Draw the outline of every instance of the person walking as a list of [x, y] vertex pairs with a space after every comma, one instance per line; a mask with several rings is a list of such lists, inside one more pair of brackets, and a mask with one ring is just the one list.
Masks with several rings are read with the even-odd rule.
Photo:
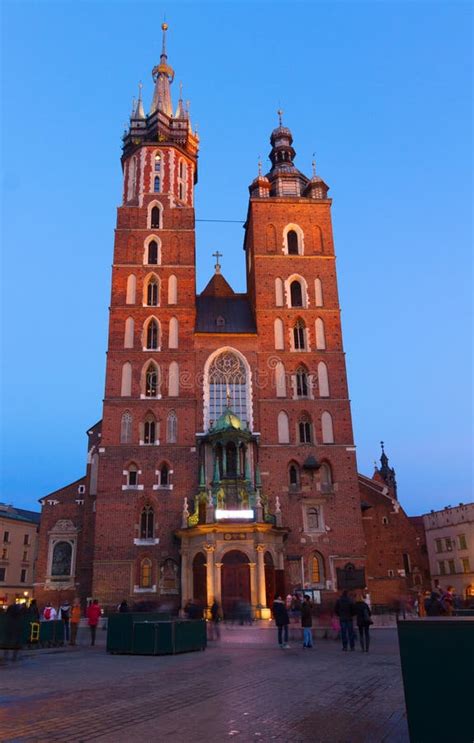
[[210, 608], [211, 622], [211, 635], [210, 640], [220, 640], [220, 607], [218, 602], [215, 598]]
[[348, 590], [343, 590], [343, 591], [335, 606], [335, 614], [338, 616], [341, 630], [342, 650], [346, 652], [349, 644], [351, 651], [355, 651], [355, 636], [353, 624], [353, 617], [355, 612], [354, 607], [354, 603], [348, 594]]
[[127, 602], [125, 599], [118, 605], [117, 609], [119, 613], [125, 613], [129, 612], [129, 607]]
[[282, 600], [281, 595], [278, 595], [273, 603], [272, 611], [274, 620], [277, 627], [278, 645], [279, 643], [280, 648], [285, 649], [290, 647], [288, 643], [288, 633], [289, 617], [287, 608], [284, 601]]
[[71, 609], [70, 620], [70, 627], [71, 631], [70, 638], [70, 646], [75, 646], [76, 645], [78, 629], [81, 617], [81, 611], [79, 598], [75, 598]]
[[309, 594], [305, 594], [303, 602], [301, 606], [301, 625], [303, 629], [303, 648], [313, 648], [312, 625], [312, 606]]
[[90, 630], [91, 640], [91, 646], [95, 646], [96, 633], [97, 627], [101, 613], [101, 609], [97, 599], [94, 599], [91, 605], [88, 607], [86, 615], [88, 620], [88, 625]]
[[354, 607], [357, 625], [358, 626], [359, 636], [362, 652], [369, 652], [370, 638], [369, 630], [372, 623], [371, 616], [371, 610], [364, 598], [363, 594], [361, 594], [355, 604]]
[[66, 598], [61, 605], [59, 611], [59, 619], [61, 619], [63, 623], [64, 631], [64, 638], [66, 643], [68, 643], [70, 638], [70, 618], [71, 606]]
[[12, 661], [18, 660], [18, 654], [22, 646], [23, 625], [26, 617], [25, 605], [13, 602], [8, 607], [6, 611], [4, 630], [5, 634], [4, 655], [5, 662], [9, 659], [9, 651], [12, 650]]

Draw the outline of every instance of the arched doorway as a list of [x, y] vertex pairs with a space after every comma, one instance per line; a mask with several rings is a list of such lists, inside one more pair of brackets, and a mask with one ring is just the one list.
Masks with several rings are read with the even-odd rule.
[[206, 560], [205, 556], [201, 551], [195, 555], [193, 562], [193, 598], [201, 603], [204, 608], [207, 604], [207, 577]]
[[242, 552], [237, 550], [233, 550], [228, 552], [224, 555], [221, 576], [221, 584], [222, 606], [224, 617], [231, 618], [234, 616], [238, 602], [243, 602], [250, 605], [250, 570], [248, 557]]
[[266, 551], [264, 557], [265, 582], [266, 594], [266, 601], [267, 607], [271, 608], [275, 597], [275, 568], [273, 558], [270, 552]]

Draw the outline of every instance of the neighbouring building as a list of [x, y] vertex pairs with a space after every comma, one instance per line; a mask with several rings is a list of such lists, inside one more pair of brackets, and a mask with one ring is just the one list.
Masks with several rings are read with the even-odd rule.
[[407, 602], [431, 587], [428, 555], [423, 526], [419, 517], [408, 517], [398, 499], [395, 472], [389, 465], [389, 461], [382, 444], [381, 467], [376, 467], [372, 479], [359, 474], [359, 481], [363, 527], [367, 545], [366, 578], [372, 604], [395, 608], [402, 599]]
[[313, 168], [309, 177], [296, 167], [292, 133], [281, 121], [271, 134], [270, 170], [264, 175], [261, 167], [251, 184], [243, 245], [248, 291], [236, 294], [222, 273], [221, 252], [216, 250], [215, 272], [202, 292], [196, 296], [194, 189], [197, 183], [199, 140], [181, 96], [174, 110], [170, 87], [174, 74], [165, 51], [165, 23], [161, 59], [153, 71], [155, 87], [149, 113], [145, 114], [141, 93], [123, 140], [123, 201], [117, 210], [103, 420], [90, 429], [86, 477], [43, 498], [37, 592], [43, 601], [62, 595], [96, 598], [112, 607], [122, 600], [185, 605], [192, 597], [208, 605], [216, 596], [227, 614], [239, 598], [251, 604], [257, 617], [269, 617], [273, 596], [304, 586], [312, 589], [316, 600], [332, 605], [338, 589], [365, 587], [366, 546], [342, 337], [328, 186]]
[[37, 552], [37, 542], [41, 513], [17, 508], [0, 502], [0, 608], [4, 607], [13, 602], [22, 603], [31, 599], [33, 594], [35, 563]]
[[439, 585], [443, 590], [452, 585], [457, 594], [464, 599], [474, 601], [474, 503], [460, 504], [454, 507], [448, 506], [440, 511], [433, 511], [423, 516], [433, 587]]

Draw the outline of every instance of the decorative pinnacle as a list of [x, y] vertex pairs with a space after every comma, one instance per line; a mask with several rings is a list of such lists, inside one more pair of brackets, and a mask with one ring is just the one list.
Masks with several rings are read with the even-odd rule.
[[284, 112], [280, 107], [277, 111], [277, 112], [279, 119], [279, 125], [281, 128], [282, 124], [282, 117]]
[[222, 255], [219, 251], [217, 251], [211, 255], [216, 258], [215, 271], [215, 273], [218, 274], [220, 273], [221, 266], [219, 260], [220, 257], [223, 257], [223, 253]]
[[168, 29], [168, 24], [164, 21], [161, 26], [163, 32], [162, 47], [162, 55], [166, 55], [166, 32]]
[[180, 100], [182, 100], [183, 86], [182, 82], [180, 82], [179, 85], [180, 97], [179, 95]]
[[262, 166], [261, 155], [259, 155], [258, 158], [258, 173], [259, 177], [262, 176]]
[[384, 451], [384, 441], [380, 441], [380, 444], [382, 449], [382, 453], [386, 453]]
[[312, 172], [313, 178], [316, 177], [316, 163], [314, 157], [315, 159], [315, 154], [313, 151], [312, 156], [313, 154], [312, 167]]

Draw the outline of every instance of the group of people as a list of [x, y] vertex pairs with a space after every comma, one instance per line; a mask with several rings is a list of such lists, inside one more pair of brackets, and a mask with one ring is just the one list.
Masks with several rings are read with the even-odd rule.
[[[366, 596], [361, 592], [355, 600], [349, 595], [348, 590], [344, 590], [335, 605], [334, 611], [339, 623], [343, 651], [347, 651], [349, 646], [351, 651], [355, 650], [354, 617], [357, 624], [361, 649], [364, 652], [369, 652], [370, 641], [371, 609]], [[303, 632], [303, 648], [313, 648], [313, 642], [312, 626], [313, 622], [313, 605], [309, 594], [304, 594], [302, 602], [297, 595], [293, 594], [284, 601], [280, 595], [275, 598], [272, 609], [273, 616], [277, 630], [278, 646], [283, 649], [289, 648], [288, 637], [288, 629], [290, 622], [290, 616], [297, 621], [300, 621]]]
[[[71, 606], [68, 600], [63, 601], [57, 610], [48, 600], [41, 612], [38, 606], [36, 599], [32, 599], [29, 604], [12, 602], [6, 609], [4, 660], [9, 660], [10, 654], [13, 661], [17, 660], [19, 651], [22, 647], [24, 627], [24, 622], [35, 623], [57, 621], [61, 621], [64, 629], [64, 641], [72, 646], [76, 645], [79, 624], [82, 616], [80, 601], [76, 598]], [[95, 645], [96, 633], [102, 611], [96, 599], [87, 608], [85, 614], [90, 632], [91, 646]]]
[[424, 597], [418, 600], [418, 612], [419, 616], [451, 616], [456, 608], [462, 608], [462, 600], [457, 595], [453, 587], [449, 586], [444, 590], [440, 587], [438, 582], [433, 591], [425, 593]]

